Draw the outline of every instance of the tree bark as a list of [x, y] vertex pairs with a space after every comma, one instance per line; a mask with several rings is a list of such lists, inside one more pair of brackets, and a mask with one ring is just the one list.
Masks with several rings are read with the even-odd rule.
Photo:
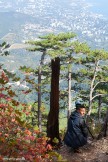
[[50, 102], [50, 109], [48, 117], [47, 126], [47, 136], [51, 138], [52, 141], [55, 137], [58, 139], [59, 139], [59, 83], [60, 67], [60, 58], [58, 57], [56, 58], [55, 59], [51, 61], [51, 67], [52, 71], [51, 82], [51, 87]]

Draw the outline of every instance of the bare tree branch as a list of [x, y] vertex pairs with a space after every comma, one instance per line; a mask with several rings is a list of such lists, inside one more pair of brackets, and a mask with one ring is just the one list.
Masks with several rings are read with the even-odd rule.
[[108, 83], [108, 81], [99, 81], [101, 82], [97, 82], [95, 86], [94, 85], [93, 90], [98, 86], [96, 85], [99, 85], [101, 83]]
[[93, 98], [92, 96], [92, 100], [97, 97], [100, 96], [108, 96], [108, 94], [99, 94], [95, 95]]

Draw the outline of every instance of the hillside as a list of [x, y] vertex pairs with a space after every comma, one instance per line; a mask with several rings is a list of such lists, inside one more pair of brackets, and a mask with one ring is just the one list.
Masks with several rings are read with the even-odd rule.
[[[108, 19], [101, 15], [102, 14], [97, 14], [96, 12], [92, 12], [91, 8], [92, 2], [83, 0], [65, 0], [61, 1], [55, 0], [19, 0], [15, 2], [13, 1], [15, 0], [1, 0], [0, 3], [0, 36], [1, 40], [0, 41], [5, 41], [11, 44], [16, 43], [21, 43], [26, 41], [27, 40], [35, 39], [39, 36], [50, 33], [69, 32], [67, 31], [75, 32], [77, 35], [79, 40], [82, 41], [86, 42], [93, 48], [101, 48], [108, 49]], [[39, 57], [38, 57], [32, 53], [28, 53], [23, 50], [18, 50], [10, 49], [10, 54], [12, 55], [7, 57], [9, 58], [0, 58], [0, 63], [4, 65], [7, 69], [16, 71], [15, 70], [19, 68], [19, 66], [25, 65], [28, 66], [36, 66], [39, 61]], [[14, 62], [18, 63], [17, 64], [17, 68], [15, 63]], [[10, 57], [12, 56], [13, 58]]]

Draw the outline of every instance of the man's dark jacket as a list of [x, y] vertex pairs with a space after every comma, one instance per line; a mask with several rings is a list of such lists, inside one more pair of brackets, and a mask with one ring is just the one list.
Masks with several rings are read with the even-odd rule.
[[75, 149], [76, 148], [78, 148], [86, 144], [87, 142], [87, 129], [84, 119], [79, 112], [76, 111], [72, 113], [68, 121], [68, 126], [66, 134], [64, 138], [64, 142], [66, 145], [71, 147]]

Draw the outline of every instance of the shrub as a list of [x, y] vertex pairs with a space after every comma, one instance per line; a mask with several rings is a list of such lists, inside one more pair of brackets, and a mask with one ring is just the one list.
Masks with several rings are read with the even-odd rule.
[[[38, 130], [34, 130], [29, 124], [27, 121], [21, 119], [21, 118], [22, 113], [26, 113], [24, 114], [29, 115], [29, 109], [25, 108], [27, 105], [19, 103], [14, 99], [15, 97], [15, 92], [10, 88], [12, 87], [7, 86], [8, 80], [8, 78], [3, 71], [1, 71], [0, 78], [0, 99], [1, 97], [0, 104], [0, 126], [1, 130], [0, 135], [0, 151], [1, 155], [0, 156], [0, 160], [2, 160], [4, 158], [23, 158], [27, 161], [34, 161], [38, 162], [43, 161], [41, 162], [51, 161], [51, 156], [50, 158], [49, 151], [53, 148], [49, 145], [47, 145], [48, 138], [42, 135]], [[19, 105], [22, 105], [24, 108], [22, 111], [17, 109]]]

